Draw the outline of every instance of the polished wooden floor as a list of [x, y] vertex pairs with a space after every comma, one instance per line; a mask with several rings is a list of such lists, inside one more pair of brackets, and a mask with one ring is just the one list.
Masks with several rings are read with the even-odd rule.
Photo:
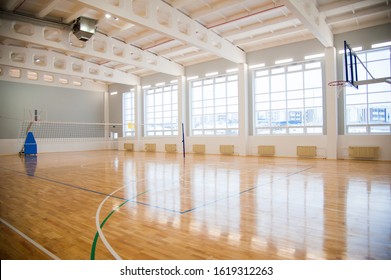
[[185, 162], [181, 154], [151, 153], [136, 153], [120, 151], [93, 151], [89, 152], [40, 154], [36, 157], [0, 156], [0, 193], [1, 197], [0, 248], [1, 259], [210, 259], [391, 259], [391, 163], [376, 161], [322, 160], [312, 159], [187, 155]]

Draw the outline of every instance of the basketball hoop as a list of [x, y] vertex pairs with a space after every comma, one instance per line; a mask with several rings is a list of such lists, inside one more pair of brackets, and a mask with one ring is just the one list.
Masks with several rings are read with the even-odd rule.
[[352, 86], [350, 82], [341, 80], [335, 80], [337, 81], [332, 81], [328, 83], [329, 86], [333, 86], [337, 87], [337, 98], [339, 98], [345, 87], [350, 86]]

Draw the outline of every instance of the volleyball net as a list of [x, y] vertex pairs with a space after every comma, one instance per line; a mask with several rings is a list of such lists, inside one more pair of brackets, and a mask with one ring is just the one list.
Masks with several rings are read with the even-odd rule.
[[37, 121], [24, 120], [21, 123], [18, 139], [24, 140], [28, 132], [32, 132], [36, 140], [40, 142], [45, 142], [88, 141], [110, 141], [115, 140], [122, 136], [123, 132], [123, 123], [90, 123], [68, 122]]

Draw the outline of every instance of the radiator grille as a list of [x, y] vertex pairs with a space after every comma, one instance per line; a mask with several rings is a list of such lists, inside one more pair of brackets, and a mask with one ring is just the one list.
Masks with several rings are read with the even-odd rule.
[[275, 154], [275, 146], [271, 145], [262, 145], [258, 146], [258, 155], [261, 156], [274, 156]]
[[379, 150], [380, 148], [376, 146], [349, 146], [349, 157], [352, 158], [356, 158], [371, 159], [375, 159], [379, 157]]
[[134, 149], [133, 143], [124, 143], [124, 149], [129, 151], [133, 151]]
[[317, 147], [315, 146], [297, 146], [297, 156], [302, 157], [316, 157], [317, 153]]
[[146, 145], [145, 143], [145, 151], [148, 152], [156, 152], [156, 144], [147, 143]]
[[165, 144], [165, 151], [171, 153], [175, 153], [176, 151], [176, 144]]
[[234, 154], [234, 145], [220, 145], [220, 152], [221, 154], [225, 154], [229, 155]]
[[204, 154], [205, 152], [205, 145], [203, 144], [197, 144], [193, 145], [193, 152], [197, 154]]

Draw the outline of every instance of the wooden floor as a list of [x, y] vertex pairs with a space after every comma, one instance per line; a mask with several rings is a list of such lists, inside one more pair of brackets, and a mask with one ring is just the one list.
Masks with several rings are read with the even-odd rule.
[[93, 151], [89, 152], [40, 154], [36, 157], [0, 156], [0, 193], [1, 197], [0, 248], [1, 259], [215, 259], [391, 259], [391, 163], [375, 161], [324, 160], [312, 159], [187, 155], [185, 162], [180, 154], [156, 153], [136, 153], [120, 151]]

